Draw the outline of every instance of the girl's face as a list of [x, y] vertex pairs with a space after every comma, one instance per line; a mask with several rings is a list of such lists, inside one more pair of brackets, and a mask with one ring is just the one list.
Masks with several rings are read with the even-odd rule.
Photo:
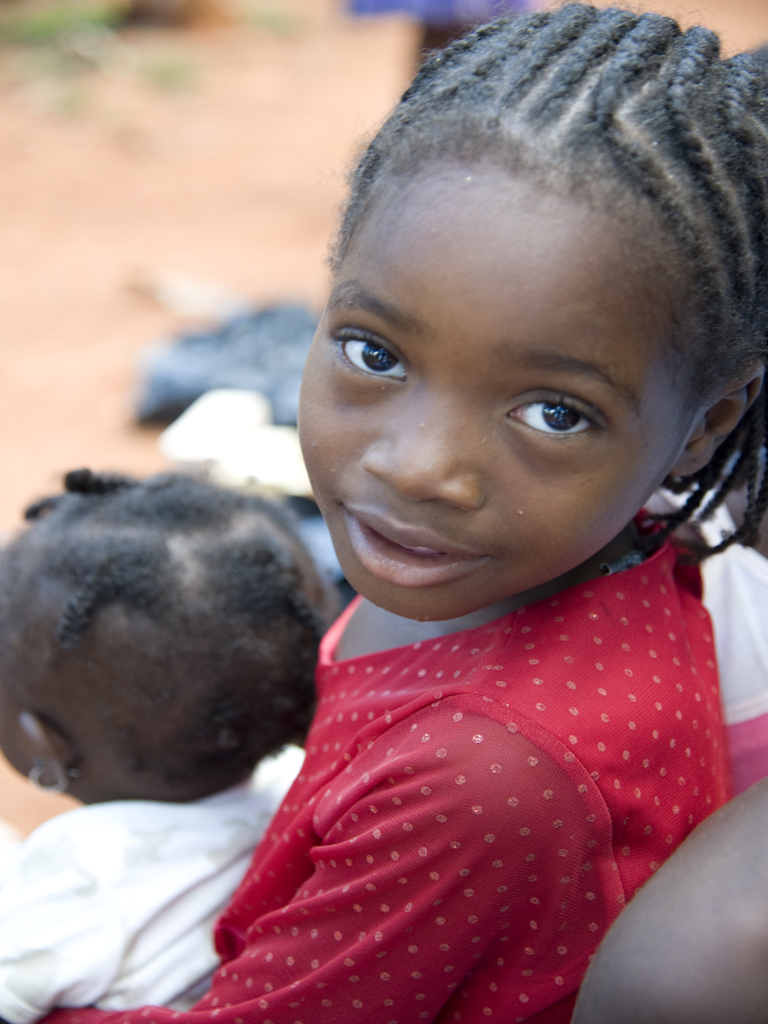
[[687, 405], [669, 353], [672, 318], [661, 271], [654, 272], [624, 229], [577, 201], [560, 198], [488, 165], [472, 171], [459, 166], [388, 185], [362, 220], [343, 261], [305, 370], [300, 421], [303, 448], [312, 483], [347, 578], [368, 599], [393, 613], [416, 619], [450, 620], [509, 599], [567, 574], [611, 545], [676, 462], [693, 427], [697, 411]]

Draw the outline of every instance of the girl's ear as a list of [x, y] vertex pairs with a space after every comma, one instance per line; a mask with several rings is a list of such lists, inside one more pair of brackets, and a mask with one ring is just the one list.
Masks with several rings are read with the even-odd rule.
[[726, 388], [706, 409], [702, 410], [682, 453], [670, 471], [670, 476], [683, 477], [692, 475], [708, 464], [718, 447], [736, 428], [744, 415], [760, 394], [765, 374], [765, 365], [759, 365], [752, 370], [746, 379], [728, 384]]

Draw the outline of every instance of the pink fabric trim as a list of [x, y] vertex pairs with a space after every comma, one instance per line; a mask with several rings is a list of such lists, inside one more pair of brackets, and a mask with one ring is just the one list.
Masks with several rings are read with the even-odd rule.
[[749, 720], [729, 726], [727, 730], [727, 737], [731, 755], [734, 789], [736, 794], [745, 790], [758, 781], [768, 776], [768, 713]]

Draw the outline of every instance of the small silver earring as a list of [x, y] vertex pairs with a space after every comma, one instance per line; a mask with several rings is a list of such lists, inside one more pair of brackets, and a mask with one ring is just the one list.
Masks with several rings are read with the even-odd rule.
[[[57, 762], [49, 763], [42, 759], [36, 757], [28, 776], [30, 782], [37, 788], [46, 792], [59, 793], [65, 792], [69, 784], [69, 778], [77, 769], [65, 773]], [[48, 771], [55, 777], [53, 782], [43, 781], [43, 775]]]

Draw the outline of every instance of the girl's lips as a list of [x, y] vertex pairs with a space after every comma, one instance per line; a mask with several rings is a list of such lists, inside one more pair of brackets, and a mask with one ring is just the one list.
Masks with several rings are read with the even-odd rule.
[[[409, 527], [401, 527], [382, 520], [379, 516], [366, 515], [366, 519], [374, 519], [376, 527], [366, 522], [359, 513], [355, 514], [344, 508], [348, 535], [355, 555], [366, 570], [377, 578], [398, 586], [411, 587], [435, 586], [451, 581], [472, 571], [489, 556], [466, 551], [447, 551], [424, 544], [406, 543], [415, 540], [428, 540], [439, 543], [438, 539]], [[387, 536], [381, 531], [386, 529]]]

